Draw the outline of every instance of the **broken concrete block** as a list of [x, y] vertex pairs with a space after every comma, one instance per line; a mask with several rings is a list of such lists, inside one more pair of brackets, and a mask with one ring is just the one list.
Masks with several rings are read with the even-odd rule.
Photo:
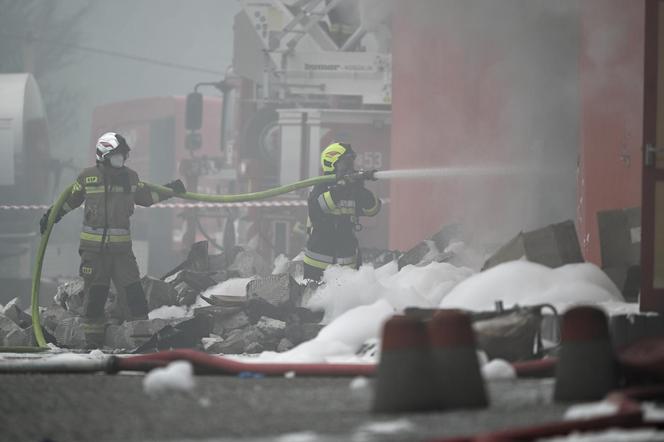
[[300, 305], [302, 293], [302, 288], [289, 274], [281, 274], [279, 275], [272, 275], [265, 277], [252, 280], [247, 285], [247, 296], [250, 298], [260, 298], [277, 307], [285, 305], [298, 306]]
[[21, 309], [18, 305], [18, 298], [15, 298], [6, 304], [2, 311], [2, 314], [16, 323], [20, 327], [24, 329], [30, 326], [32, 322], [31, 316]]
[[201, 343], [202, 341], [203, 348], [205, 351], [210, 353], [213, 351], [209, 350], [216, 344], [221, 344], [224, 340], [223, 338], [219, 336], [213, 336], [215, 337], [210, 336], [212, 337], [206, 337], [202, 338]]
[[236, 273], [240, 277], [245, 278], [257, 275], [262, 276], [269, 275], [271, 270], [270, 266], [267, 263], [257, 252], [250, 250], [239, 252], [235, 258], [232, 265], [228, 267], [228, 270]]
[[482, 271], [502, 263], [524, 258], [529, 261], [539, 263], [554, 268], [567, 264], [584, 262], [573, 221], [569, 220], [564, 222], [550, 225], [544, 228], [529, 232], [522, 232], [492, 255], [485, 263]]
[[210, 324], [208, 318], [204, 316], [199, 316], [188, 319], [172, 321], [157, 332], [135, 350], [134, 353], [140, 353], [160, 351], [176, 348], [194, 348], [200, 345], [202, 338], [209, 335], [210, 331]]
[[208, 346], [206, 350], [207, 352], [217, 354], [221, 353], [228, 354], [237, 354], [242, 352], [245, 346], [244, 342], [241, 338], [242, 334], [242, 329], [236, 329], [228, 333], [222, 340], [215, 342]]
[[177, 294], [176, 299], [176, 305], [187, 306], [194, 304], [199, 293], [198, 291], [190, 287], [184, 280], [174, 285], [174, 288]]
[[48, 330], [52, 334], [54, 334], [58, 324], [60, 324], [64, 319], [73, 317], [75, 315], [71, 312], [70, 312], [60, 305], [56, 304], [53, 304], [41, 310], [40, 315], [41, 319], [41, 323], [44, 329]]
[[313, 311], [309, 309], [302, 307], [296, 307], [293, 311], [299, 322], [304, 323], [312, 323], [317, 324], [321, 322], [324, 316], [325, 311]]
[[225, 318], [220, 322], [225, 330], [233, 330], [243, 328], [249, 325], [250, 321], [248, 316], [243, 310], [233, 315]]
[[293, 348], [295, 346], [294, 345], [291, 341], [286, 338], [282, 338], [277, 346], [276, 351], [279, 352], [284, 352], [289, 350]]
[[54, 299], [55, 303], [72, 312], [79, 315], [82, 314], [83, 302], [83, 296], [84, 282], [82, 278], [76, 278], [64, 282], [58, 286]]
[[244, 353], [251, 354], [256, 354], [265, 351], [265, 349], [261, 343], [259, 342], [252, 342], [247, 344], [244, 350]]
[[[238, 314], [243, 311], [241, 307], [206, 306], [194, 309], [194, 316], [203, 315], [207, 317], [211, 325], [211, 332], [221, 336], [230, 329], [225, 326], [225, 321], [229, 318]], [[241, 326], [247, 325], [245, 324]]]
[[314, 338], [318, 335], [319, 331], [324, 327], [322, 324], [309, 324], [295, 323], [291, 323], [286, 326], [284, 333], [284, 337], [294, 344], [296, 345]]
[[164, 319], [155, 319], [151, 320], [142, 320], [125, 322], [119, 325], [110, 325], [106, 330], [105, 345], [112, 348], [123, 349], [133, 349], [148, 341], [151, 337], [164, 327], [169, 324], [169, 321]]
[[3, 342], [4, 346], [13, 347], [20, 347], [27, 346], [31, 345], [31, 335], [27, 333], [27, 329], [16, 329], [9, 332], [4, 338]]
[[16, 332], [20, 332], [23, 330], [14, 321], [10, 319], [3, 315], [0, 315], [0, 341], [4, 346], [9, 345], [5, 343], [8, 336], [10, 336]]
[[370, 264], [374, 266], [374, 268], [378, 268], [392, 261], [397, 260], [401, 257], [402, 253], [397, 250], [380, 249], [372, 248], [361, 248], [360, 252], [363, 264]]
[[246, 304], [245, 309], [251, 323], [255, 323], [263, 316], [280, 320], [285, 321], [288, 319], [289, 314], [289, 309], [281, 306], [279, 307], [275, 306], [269, 302], [261, 298], [256, 297], [248, 300]]
[[438, 252], [433, 241], [428, 240], [426, 241], [422, 241], [402, 255], [399, 259], [398, 264], [398, 268], [400, 269], [408, 265], [416, 265], [421, 262], [424, 257]]
[[78, 316], [65, 318], [58, 323], [54, 333], [56, 339], [59, 346], [70, 348], [85, 348], [87, 343], [86, 341], [82, 318]]
[[244, 347], [243, 352], [248, 352], [256, 350], [256, 344], [261, 344], [261, 351], [263, 351], [262, 343], [264, 343], [266, 339], [265, 335], [257, 328], [254, 326], [249, 326], [242, 330], [241, 338], [244, 342]]
[[[225, 337], [223, 342], [216, 343], [210, 347], [210, 351], [215, 353], [234, 354], [245, 353], [249, 351], [263, 351], [262, 343], [265, 339], [265, 335], [253, 326], [249, 326], [245, 328], [233, 330]], [[260, 348], [256, 345], [259, 344]]]
[[267, 317], [261, 317], [257, 323], [254, 326], [265, 335], [267, 339], [277, 341], [283, 337], [286, 326], [285, 322], [275, 319]]
[[398, 263], [399, 270], [407, 265], [426, 265], [432, 262], [443, 262], [451, 258], [453, 254], [444, 252], [452, 240], [460, 238], [461, 234], [461, 227], [457, 224], [451, 224], [443, 227], [440, 231], [436, 233], [429, 239], [419, 243], [400, 257]]
[[150, 311], [163, 306], [175, 305], [177, 301], [177, 292], [171, 285], [161, 280], [147, 276], [142, 278], [141, 282], [148, 304], [149, 309]]
[[439, 251], [444, 252], [447, 248], [453, 241], [463, 239], [463, 234], [462, 229], [460, 224], [454, 224], [444, 225], [441, 230], [435, 233], [429, 240], [433, 241], [436, 247]]

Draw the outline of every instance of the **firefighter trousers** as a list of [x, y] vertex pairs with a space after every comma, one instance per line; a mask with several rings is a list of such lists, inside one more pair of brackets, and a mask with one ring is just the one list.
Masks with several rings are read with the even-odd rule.
[[84, 281], [83, 318], [92, 325], [96, 324], [100, 326], [105, 323], [105, 313], [104, 309], [112, 281], [119, 295], [125, 298], [129, 319], [147, 319], [148, 307], [145, 295], [141, 284], [139, 271], [135, 256], [132, 251], [119, 253], [99, 252], [80, 250], [79, 253], [81, 257], [80, 274]]

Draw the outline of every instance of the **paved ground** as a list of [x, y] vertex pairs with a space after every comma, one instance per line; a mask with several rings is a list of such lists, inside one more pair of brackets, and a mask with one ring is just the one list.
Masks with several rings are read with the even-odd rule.
[[10, 441], [59, 441], [128, 440], [165, 441], [169, 440], [214, 441], [248, 440], [253, 441], [369, 441], [424, 440], [434, 437], [471, 434], [480, 431], [531, 424], [559, 419], [566, 407], [551, 404], [552, 380], [493, 381], [489, 386], [492, 404], [489, 410], [389, 415], [376, 415], [369, 412], [372, 396], [371, 387], [351, 390], [349, 378], [279, 378], [245, 379], [234, 377], [198, 376], [194, 394], [174, 394], [153, 398], [143, 392], [141, 375], [28, 375], [0, 374], [0, 439]]

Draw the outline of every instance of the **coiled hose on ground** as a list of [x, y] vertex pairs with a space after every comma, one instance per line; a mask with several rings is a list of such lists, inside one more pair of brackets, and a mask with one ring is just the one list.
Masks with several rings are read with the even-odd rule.
[[[311, 178], [294, 183], [262, 191], [250, 193], [233, 195], [216, 195], [186, 192], [187, 193], [175, 193], [172, 189], [162, 186], [145, 183], [151, 190], [174, 197], [189, 200], [213, 203], [223, 203], [246, 202], [266, 199], [318, 184], [332, 182], [338, 179], [333, 175], [326, 175]], [[31, 287], [31, 308], [33, 331], [38, 348], [43, 348], [47, 346], [40, 323], [39, 306], [39, 297], [40, 283], [44, 257], [49, 238], [57, 215], [71, 192], [73, 185], [69, 185], [60, 195], [53, 205], [49, 215], [47, 227], [41, 239], [37, 252]]]

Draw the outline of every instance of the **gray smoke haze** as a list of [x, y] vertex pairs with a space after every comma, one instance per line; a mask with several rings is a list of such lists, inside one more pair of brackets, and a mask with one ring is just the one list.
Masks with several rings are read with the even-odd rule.
[[[533, 172], [499, 182], [480, 178], [439, 181], [424, 198], [442, 224], [461, 221], [485, 241], [502, 243], [517, 232], [576, 217], [576, 174], [579, 140], [579, 96], [578, 92], [579, 10], [578, 1], [524, 0], [447, 0], [418, 2], [410, 19], [436, 40], [431, 46], [395, 53], [394, 65], [421, 67], [422, 52], [434, 48], [429, 57], [437, 58], [435, 70], [440, 76], [435, 92], [425, 98], [432, 101], [425, 109], [434, 109], [433, 115], [423, 115], [426, 123], [414, 123], [419, 131], [418, 137], [430, 144], [431, 154], [410, 160], [412, 165], [434, 167], [473, 165], [482, 167], [486, 165], [527, 166]], [[464, 203], [445, 213], [440, 210], [440, 195], [451, 194]], [[393, 110], [399, 108], [399, 75], [395, 74]], [[397, 111], [394, 116], [394, 136], [402, 123]], [[406, 74], [415, 82], [421, 74], [414, 71]], [[397, 144], [394, 149], [405, 149]]]
[[[90, 2], [90, 8], [77, 25], [81, 46], [100, 49], [100, 51], [77, 51], [74, 62], [47, 77], [45, 87], [56, 88], [61, 85], [76, 88], [80, 97], [77, 108], [75, 130], [62, 136], [52, 148], [56, 155], [74, 157], [78, 165], [85, 165], [90, 146], [90, 130], [92, 111], [99, 105], [141, 97], [184, 95], [192, 90], [196, 83], [202, 81], [219, 81], [232, 61], [232, 18], [239, 10], [239, 3], [233, 0], [198, 0], [192, 3], [175, 0], [131, 0], [95, 1], [72, 0], [57, 3], [62, 15]], [[106, 54], [101, 51], [109, 51], [147, 59], [140, 61]], [[183, 68], [163, 66], [149, 60], [178, 64]], [[215, 71], [220, 74], [199, 71], [195, 69]]]
[[[91, 134], [92, 113], [97, 106], [136, 98], [183, 95], [191, 91], [196, 83], [204, 81], [219, 81], [232, 62], [233, 34], [233, 17], [241, 8], [236, 0], [198, 0], [194, 2], [175, 0], [72, 0], [52, 2], [45, 0], [0, 0], [0, 12], [10, 11], [17, 17], [26, 18], [25, 22], [11, 28], [5, 27], [0, 32], [13, 32], [4, 43], [14, 45], [13, 57], [0, 60], [2, 72], [25, 71], [22, 60], [28, 35], [36, 39], [38, 66], [41, 58], [51, 54], [66, 54], [56, 63], [44, 64], [48, 69], [36, 74], [47, 103], [50, 123], [49, 133], [51, 156], [60, 161], [73, 160], [74, 168], [63, 170], [58, 187], [44, 190], [44, 202], [52, 201], [75, 177], [82, 168], [91, 165], [94, 149], [90, 139], [100, 134]], [[78, 257], [75, 245], [81, 225], [82, 213], [78, 210], [62, 220], [54, 231], [47, 253], [45, 276], [76, 274]], [[40, 32], [40, 24], [59, 23], [82, 11], [78, 20], [72, 20], [70, 29], [60, 26], [49, 33]], [[28, 222], [36, 228], [41, 213], [31, 212], [35, 219]], [[66, 118], [56, 118], [60, 112], [67, 112]], [[139, 150], [147, 146], [131, 146]]]

